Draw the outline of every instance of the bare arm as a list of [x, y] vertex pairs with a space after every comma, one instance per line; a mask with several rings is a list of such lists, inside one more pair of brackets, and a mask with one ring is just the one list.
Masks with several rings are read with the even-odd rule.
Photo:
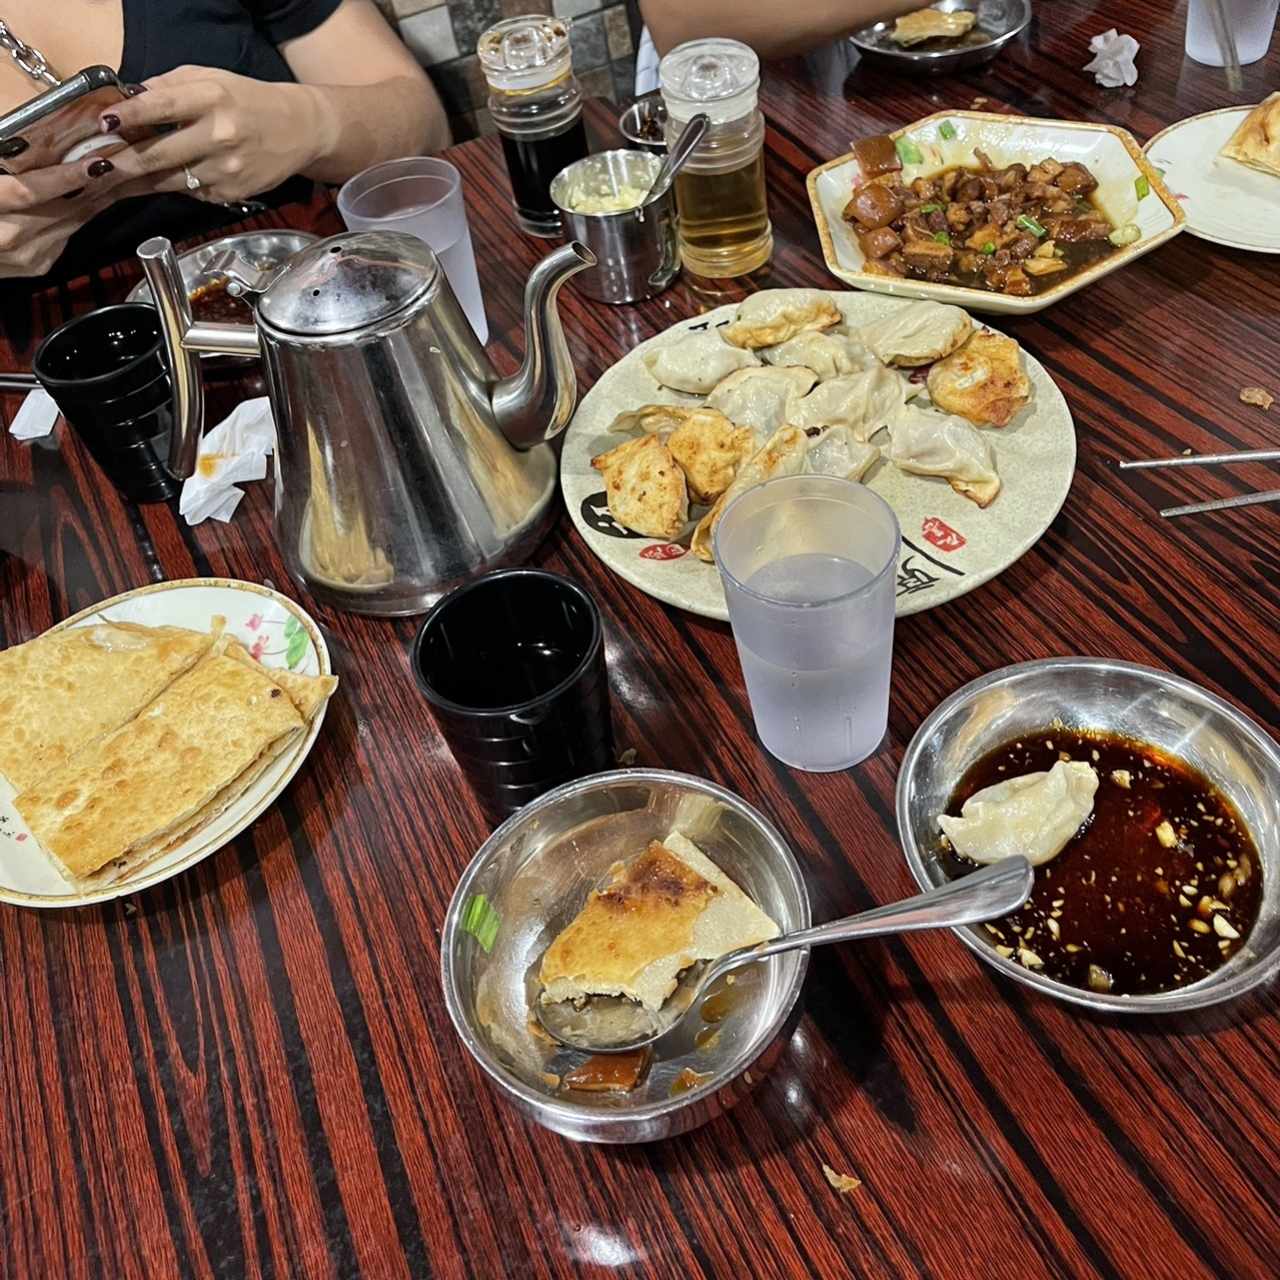
[[890, 18], [924, 7], [929, 0], [789, 0], [784, 4], [767, 4], [759, 0], [639, 0], [639, 9], [660, 55], [684, 41], [711, 36], [730, 37], [750, 45], [765, 60], [804, 52], [878, 20]]
[[450, 136], [443, 105], [425, 73], [369, 0], [345, 0], [320, 27], [282, 46], [283, 55], [300, 84], [313, 98], [319, 134], [319, 157], [303, 172], [321, 181], [341, 181], [379, 160], [440, 150], [449, 144]]

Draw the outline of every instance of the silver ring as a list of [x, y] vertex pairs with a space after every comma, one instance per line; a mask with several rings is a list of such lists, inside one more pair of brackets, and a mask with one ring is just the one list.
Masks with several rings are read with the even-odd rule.
[[184, 166], [184, 170], [187, 189], [193, 192], [201, 188], [202, 184], [200, 180], [192, 171], [190, 167]]

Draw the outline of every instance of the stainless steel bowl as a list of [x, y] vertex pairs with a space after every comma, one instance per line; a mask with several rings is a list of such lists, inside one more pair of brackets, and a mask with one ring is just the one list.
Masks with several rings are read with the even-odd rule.
[[875, 23], [852, 34], [849, 39], [868, 63], [915, 74], [932, 75], [951, 74], [989, 62], [1028, 25], [1031, 15], [1031, 0], [938, 0], [932, 7], [946, 12], [969, 10], [977, 13], [977, 22], [969, 34], [961, 40], [948, 44], [939, 41], [937, 47], [905, 48], [894, 43], [890, 37], [894, 24], [893, 20]]
[[[625, 139], [635, 147], [659, 155], [666, 154], [665, 134], [667, 119], [667, 110], [660, 94], [653, 94], [639, 99], [620, 114], [618, 122], [619, 129]], [[656, 126], [657, 138], [646, 137], [646, 125], [651, 130]]]
[[[615, 1143], [643, 1142], [673, 1136], [699, 1126], [741, 1100], [768, 1072], [794, 1029], [808, 952], [786, 953], [741, 973], [732, 989], [732, 1011], [719, 1025], [719, 1036], [700, 1048], [693, 1042], [700, 1023], [694, 1014], [656, 1046], [653, 1062], [639, 1089], [624, 1095], [569, 1093], [551, 1082], [586, 1056], [550, 1044], [530, 1030], [531, 1002], [537, 996], [536, 966], [546, 946], [580, 909], [587, 894], [614, 863], [679, 828], [759, 903], [784, 932], [809, 926], [811, 909], [797, 862], [776, 829], [745, 801], [709, 781], [673, 772], [635, 769], [599, 774], [560, 787], [521, 809], [490, 836], [464, 873], [448, 909], [442, 939], [442, 978], [447, 1007], [460, 1038], [502, 1094], [538, 1123], [575, 1140]], [[463, 924], [477, 896], [483, 895], [500, 920], [490, 951]], [[694, 1089], [673, 1095], [673, 1083], [686, 1067], [706, 1076]]]
[[1242, 994], [1280, 972], [1280, 746], [1234, 707], [1195, 684], [1163, 671], [1114, 660], [1086, 658], [1054, 658], [1007, 667], [967, 684], [940, 704], [921, 725], [906, 751], [898, 780], [896, 805], [900, 837], [911, 870], [922, 889], [945, 883], [947, 877], [938, 857], [937, 822], [963, 773], [979, 756], [1019, 735], [1047, 728], [1058, 718], [1070, 728], [1098, 728], [1152, 743], [1199, 769], [1235, 804], [1255, 841], [1262, 861], [1263, 897], [1259, 918], [1245, 945], [1224, 966], [1193, 985], [1158, 994], [1124, 996], [1095, 993], [1052, 980], [998, 954], [984, 931], [972, 927], [955, 932], [984, 961], [1018, 982], [1069, 1002], [1111, 1012], [1171, 1013], [1217, 1003]]

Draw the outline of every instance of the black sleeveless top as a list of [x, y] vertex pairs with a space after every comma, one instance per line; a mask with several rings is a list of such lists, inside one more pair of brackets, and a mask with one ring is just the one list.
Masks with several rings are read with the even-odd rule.
[[[265, 81], [282, 82], [294, 79], [278, 46], [315, 29], [336, 10], [342, 0], [123, 0], [124, 36], [120, 75], [128, 83], [137, 83], [189, 63], [218, 68]], [[140, 242], [161, 233], [177, 240], [201, 234], [238, 219], [238, 213], [182, 195], [141, 196], [113, 204], [74, 235], [50, 276], [68, 278], [132, 254]], [[297, 177], [258, 197], [272, 205], [309, 197], [310, 182]], [[28, 288], [41, 286], [28, 280]]]

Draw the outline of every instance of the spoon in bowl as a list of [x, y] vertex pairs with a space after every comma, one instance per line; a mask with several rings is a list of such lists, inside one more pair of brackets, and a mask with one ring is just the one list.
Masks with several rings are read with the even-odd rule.
[[570, 1048], [595, 1053], [622, 1053], [638, 1049], [666, 1035], [688, 1014], [715, 981], [740, 966], [796, 949], [878, 936], [979, 923], [1002, 917], [1024, 905], [1032, 890], [1035, 878], [1030, 862], [1017, 855], [915, 897], [731, 951], [716, 960], [696, 963], [683, 972], [672, 995], [654, 1012], [624, 997], [592, 996], [580, 1006], [569, 1000], [550, 1004], [534, 1001], [535, 1015], [542, 1027], [557, 1041]]
[[651, 186], [641, 203], [642, 208], [663, 196], [673, 183], [675, 178], [691, 156], [709, 125], [709, 117], [704, 113], [699, 113], [691, 118], [684, 129], [668, 151]]

